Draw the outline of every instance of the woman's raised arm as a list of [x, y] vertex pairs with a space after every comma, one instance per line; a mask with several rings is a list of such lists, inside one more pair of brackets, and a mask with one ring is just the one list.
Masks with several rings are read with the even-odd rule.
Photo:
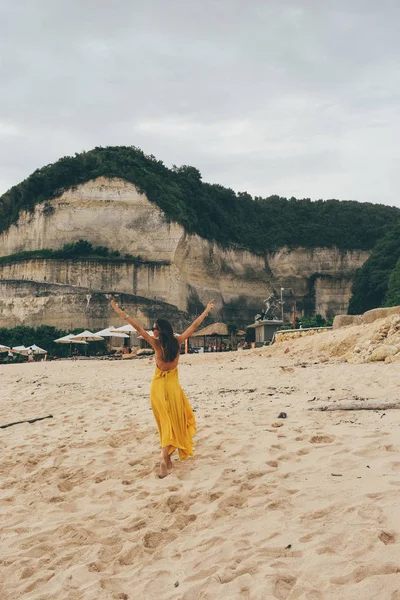
[[192, 335], [192, 333], [196, 330], [206, 317], [214, 308], [213, 299], [208, 302], [206, 309], [203, 312], [187, 329], [187, 330], [178, 337], [178, 343], [181, 344]]
[[116, 313], [121, 316], [136, 329], [136, 330], [154, 349], [157, 343], [155, 339], [147, 333], [147, 331], [138, 323], [135, 320], [128, 316], [126, 312], [120, 308], [117, 303], [112, 299], [110, 303]]

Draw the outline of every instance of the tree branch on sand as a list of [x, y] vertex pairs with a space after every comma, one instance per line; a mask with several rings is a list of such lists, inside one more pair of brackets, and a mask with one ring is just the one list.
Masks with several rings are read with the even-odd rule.
[[15, 425], [25, 423], [29, 423], [31, 424], [35, 422], [50, 418], [53, 418], [53, 415], [47, 415], [49, 416], [35, 418], [31, 419], [25, 420], [9, 423], [5, 425], [1, 425], [0, 428], [0, 429], [4, 429]]
[[367, 403], [339, 404], [324, 406], [308, 408], [313, 411], [326, 411], [330, 412], [337, 411], [352, 411], [369, 410], [380, 411], [400, 409], [400, 401], [385, 404], [383, 403]]

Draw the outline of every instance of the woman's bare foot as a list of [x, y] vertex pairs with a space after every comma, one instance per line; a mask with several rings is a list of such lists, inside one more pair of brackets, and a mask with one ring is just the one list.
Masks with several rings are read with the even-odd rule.
[[168, 473], [167, 464], [165, 460], [161, 458], [160, 465], [159, 478], [161, 479], [166, 477]]

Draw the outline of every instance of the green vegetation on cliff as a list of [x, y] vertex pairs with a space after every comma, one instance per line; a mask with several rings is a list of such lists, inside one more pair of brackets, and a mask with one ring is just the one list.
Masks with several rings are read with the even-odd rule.
[[50, 203], [45, 202], [60, 195], [68, 188], [79, 185], [100, 176], [112, 178], [118, 177], [134, 184], [165, 212], [168, 218], [179, 223], [190, 233], [195, 233], [207, 239], [214, 240], [226, 247], [237, 245], [258, 253], [283, 247], [337, 247], [344, 250], [360, 249], [369, 250], [389, 230], [392, 223], [400, 218], [400, 210], [394, 207], [349, 201], [328, 200], [312, 202], [308, 199], [299, 200], [272, 196], [268, 198], [252, 197], [246, 193], [235, 194], [234, 190], [202, 182], [200, 173], [195, 167], [185, 166], [169, 169], [153, 156], [148, 156], [135, 147], [105, 147], [63, 158], [36, 171], [21, 183], [13, 187], [0, 198], [0, 233], [17, 221], [21, 209], [32, 211], [37, 203], [45, 203], [45, 212], [51, 213], [53, 209]]
[[44, 249], [32, 251], [23, 251], [16, 254], [4, 256], [0, 257], [0, 265], [36, 259], [66, 259], [73, 260], [84, 259], [103, 260], [118, 262], [129, 262], [134, 264], [138, 267], [144, 265], [155, 268], [170, 264], [168, 261], [151, 261], [143, 259], [141, 256], [134, 256], [130, 254], [121, 255], [119, 251], [111, 251], [108, 247], [102, 246], [93, 247], [91, 243], [85, 240], [79, 240], [78, 242], [65, 244], [61, 250]]
[[397, 263], [400, 259], [400, 223], [399, 221], [385, 237], [378, 241], [371, 255], [361, 268], [356, 271], [352, 289], [353, 294], [349, 304], [348, 314], [361, 314], [368, 310], [382, 306], [392, 306], [400, 304], [400, 297], [399, 293], [400, 285], [400, 268]]
[[400, 306], [400, 257], [392, 271], [389, 278], [388, 285], [387, 293], [385, 299], [384, 305], [388, 307], [393, 306]]

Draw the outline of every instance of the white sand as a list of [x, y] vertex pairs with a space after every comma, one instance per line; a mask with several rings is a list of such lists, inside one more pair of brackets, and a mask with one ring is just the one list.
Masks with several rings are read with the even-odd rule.
[[[0, 600], [72, 600], [135, 599], [182, 600], [213, 599], [400, 600], [400, 411], [310, 412], [309, 407], [361, 398], [388, 401], [400, 400], [400, 363], [351, 364], [332, 362], [315, 364], [315, 357], [328, 348], [322, 336], [319, 343], [309, 338], [268, 350], [182, 357], [179, 378], [197, 414], [196, 457], [185, 462], [174, 461], [174, 472], [162, 481], [157, 478], [158, 436], [147, 396], [154, 366], [151, 359], [115, 362], [83, 361], [0, 366], [0, 424], [52, 414], [54, 419], [0, 429], [0, 515]], [[277, 419], [280, 410], [288, 414], [286, 421]]]

